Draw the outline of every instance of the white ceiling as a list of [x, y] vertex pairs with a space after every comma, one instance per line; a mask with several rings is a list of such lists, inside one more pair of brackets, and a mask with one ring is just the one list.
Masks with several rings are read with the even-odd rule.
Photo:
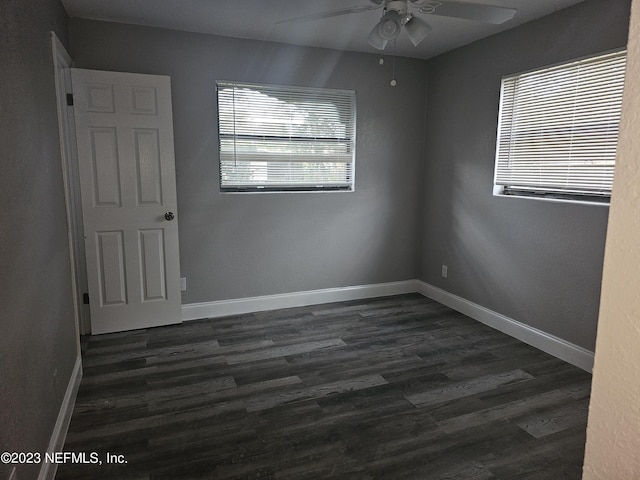
[[[61, 0], [69, 16], [165, 28], [218, 35], [361, 52], [378, 53], [367, 41], [368, 34], [381, 17], [381, 10], [352, 14], [307, 22], [276, 25], [278, 21], [309, 14], [363, 5], [372, 5], [369, 0]], [[501, 25], [493, 25], [431, 15], [419, 15], [434, 28], [427, 38], [417, 47], [412, 46], [404, 31], [397, 41], [397, 55], [426, 59], [455, 48], [533, 20], [584, 0], [466, 0], [466, 2], [514, 8], [518, 11], [513, 19]], [[393, 47], [390, 42], [385, 53], [393, 54]]]

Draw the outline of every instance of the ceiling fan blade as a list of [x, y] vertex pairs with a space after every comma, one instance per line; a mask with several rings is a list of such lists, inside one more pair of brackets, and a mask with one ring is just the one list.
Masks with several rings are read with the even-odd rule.
[[513, 18], [517, 11], [516, 9], [482, 4], [459, 2], [437, 1], [422, 1], [418, 0], [412, 2], [419, 7], [420, 13], [457, 18], [494, 24], [501, 24]]
[[276, 22], [276, 25], [291, 23], [297, 23], [317, 20], [350, 14], [357, 13], [361, 13], [380, 9], [383, 5], [367, 5], [363, 6], [358, 6], [335, 10], [300, 16]]

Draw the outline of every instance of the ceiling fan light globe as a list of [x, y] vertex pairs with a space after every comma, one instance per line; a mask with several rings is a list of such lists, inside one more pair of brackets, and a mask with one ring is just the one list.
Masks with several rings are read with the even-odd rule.
[[397, 38], [400, 33], [401, 29], [401, 24], [402, 18], [396, 11], [390, 11], [385, 14], [377, 25], [378, 34], [384, 39], [388, 41]]
[[376, 24], [370, 33], [368, 39], [368, 43], [373, 47], [379, 50], [384, 50], [388, 42], [389, 41], [380, 36], [378, 29], [379, 24]]
[[396, 22], [387, 19], [380, 22], [378, 26], [378, 30], [381, 37], [389, 40], [393, 39], [397, 37], [399, 33], [399, 26]]
[[419, 18], [413, 17], [404, 25], [404, 27], [413, 45], [417, 47], [432, 30], [431, 26]]

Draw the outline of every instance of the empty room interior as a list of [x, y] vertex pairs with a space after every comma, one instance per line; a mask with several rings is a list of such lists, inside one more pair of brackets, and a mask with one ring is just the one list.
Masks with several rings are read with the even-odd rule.
[[0, 10], [1, 93], [0, 292], [2, 334], [0, 338], [0, 480], [71, 479], [579, 479], [640, 479], [640, 137], [640, 0], [299, 1], [143, 0], [138, 2], [89, 0], [3, 0]]

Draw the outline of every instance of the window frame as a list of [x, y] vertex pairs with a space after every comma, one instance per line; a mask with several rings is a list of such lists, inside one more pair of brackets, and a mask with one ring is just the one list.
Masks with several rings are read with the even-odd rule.
[[[626, 48], [618, 48], [565, 61], [503, 76], [500, 85], [500, 94], [494, 165], [493, 192], [494, 196], [517, 198], [526, 198], [559, 202], [571, 202], [576, 203], [608, 206], [610, 203], [613, 172], [615, 168], [615, 154], [613, 158], [613, 165], [611, 169], [611, 183], [606, 191], [602, 193], [555, 190], [551, 188], [539, 185], [534, 186], [524, 185], [507, 185], [505, 181], [498, 182], [501, 154], [501, 140], [503, 132], [505, 118], [504, 113], [505, 82], [533, 74], [542, 74], [554, 71], [560, 71], [564, 66], [568, 71], [579, 65], [586, 65], [600, 59], [604, 62], [613, 57], [622, 58], [622, 85], [620, 91], [620, 107], [617, 114], [619, 122], [622, 111], [622, 97], [624, 89], [626, 70]], [[576, 123], [572, 122], [563, 124], [572, 134]], [[616, 145], [619, 135], [620, 122], [616, 128]], [[512, 110], [515, 103], [515, 93], [514, 100], [506, 107]], [[513, 117], [509, 117], [509, 121], [513, 122]], [[566, 166], [568, 173], [571, 167]], [[499, 173], [504, 175], [505, 171]], [[611, 79], [607, 79], [608, 84]], [[581, 166], [578, 161], [577, 165]]]
[[[355, 192], [356, 154], [357, 96], [355, 90], [313, 87], [302, 86], [220, 80], [216, 80], [216, 99], [218, 155], [219, 190], [221, 194], [250, 193], [310, 193]], [[221, 127], [220, 89], [225, 88], [254, 88], [258, 92], [273, 91], [286, 96], [286, 92], [292, 93], [294, 97], [303, 98], [307, 94], [311, 100], [314, 96], [332, 98], [340, 103], [342, 107], [347, 107], [342, 111], [348, 111], [348, 117], [344, 127], [346, 133], [344, 137], [324, 137], [258, 134], [254, 135], [241, 134], [233, 133], [223, 133]], [[348, 161], [321, 162], [317, 160], [309, 160], [306, 164], [321, 163], [333, 163], [338, 166], [342, 162], [345, 166], [345, 181], [335, 185], [329, 180], [325, 183], [285, 183], [274, 185], [264, 184], [230, 185], [223, 185], [223, 157], [222, 144], [224, 139], [235, 141], [242, 136], [246, 139], [267, 142], [271, 141], [275, 143], [288, 139], [301, 145], [309, 142], [313, 147], [314, 143], [326, 142], [345, 143], [347, 152], [338, 156], [351, 157]], [[263, 168], [269, 169], [269, 162], [264, 160], [255, 160], [255, 164], [263, 163]], [[283, 160], [273, 160], [279, 163]], [[234, 152], [234, 159], [238, 155]], [[312, 159], [314, 155], [310, 154]]]

